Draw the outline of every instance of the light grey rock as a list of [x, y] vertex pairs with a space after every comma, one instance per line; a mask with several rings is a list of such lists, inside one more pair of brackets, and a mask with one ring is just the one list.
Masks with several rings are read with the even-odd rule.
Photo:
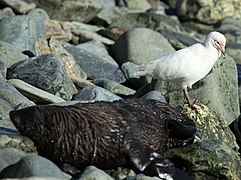
[[2, 19], [8, 17], [15, 16], [15, 14], [11, 8], [7, 7], [0, 10], [0, 19]]
[[16, 88], [23, 94], [28, 98], [31, 99], [36, 102], [45, 104], [48, 103], [52, 103], [65, 102], [65, 100], [59, 97], [47, 92], [37, 88], [21, 80], [17, 79], [11, 79], [7, 81]]
[[79, 180], [114, 180], [113, 178], [103, 171], [99, 169], [94, 166], [89, 166], [86, 168], [85, 169], [80, 178], [77, 179]]
[[11, 121], [9, 115], [9, 113], [12, 109], [13, 111], [13, 108], [11, 104], [7, 101], [4, 99], [0, 98], [0, 127], [11, 128], [15, 129], [15, 127]]
[[82, 43], [76, 46], [78, 47], [94, 54], [98, 54], [98, 56], [104, 59], [110, 63], [118, 66], [118, 65], [114, 59], [110, 56], [105, 45], [99, 41], [93, 40], [91, 41], [87, 41], [89, 42]]
[[160, 91], [151, 91], [149, 92], [140, 98], [143, 99], [152, 99], [162, 102], [167, 103], [167, 102], [165, 98], [161, 93]]
[[137, 69], [139, 69], [137, 64], [130, 62], [126, 62], [122, 64], [121, 68], [127, 78], [128, 79], [133, 78], [135, 73], [139, 70]]
[[5, 63], [0, 57], [0, 79], [5, 79], [6, 77], [7, 67], [6, 69]]
[[24, 14], [30, 11], [36, 7], [37, 6], [33, 3], [31, 3], [29, 4], [22, 0], [14, 1], [5, 0], [1, 0], [1, 4], [2, 3], [7, 6], [12, 8], [15, 12], [19, 13]]
[[[236, 64], [230, 56], [226, 55], [226, 57], [221, 57], [209, 74], [203, 79], [193, 85], [192, 90], [189, 90], [189, 94], [192, 99], [197, 99], [210, 108], [223, 116], [226, 120], [229, 125], [233, 120], [237, 118], [240, 113], [239, 107], [238, 84], [237, 71]], [[175, 85], [171, 83], [165, 82], [161, 82], [159, 79], [153, 89], [158, 90], [163, 93], [163, 95], [169, 99], [169, 103], [175, 107], [183, 105], [183, 94], [182, 90]]]
[[21, 60], [27, 59], [29, 57], [25, 55], [18, 51], [17, 51], [15, 47], [9, 43], [4, 41], [0, 41], [0, 56], [3, 61], [4, 62], [6, 67], [8, 68], [9, 67], [15, 63]]
[[108, 79], [100, 78], [98, 79], [96, 79], [92, 81], [95, 85], [102, 87], [112, 92], [113, 93], [120, 95], [124, 95], [128, 96], [129, 95], [133, 95], [135, 92], [136, 91], [132, 89], [118, 83], [114, 81]]
[[83, 101], [87, 102], [104, 101], [111, 101], [120, 100], [121, 98], [113, 93], [103, 88], [96, 86], [89, 86], [85, 88], [84, 88], [81, 90], [75, 95], [74, 94], [73, 100], [77, 100], [83, 102]]
[[23, 157], [27, 154], [26, 153], [18, 149], [13, 148], [9, 147], [2, 147], [4, 148], [0, 148], [0, 172], [5, 168], [8, 166], [17, 162]]
[[62, 98], [66, 100], [70, 100], [71, 99], [73, 94], [74, 94], [78, 91], [77, 90], [61, 64], [59, 59], [55, 55], [51, 54], [44, 54], [46, 55], [37, 56], [15, 64], [8, 69], [8, 73], [7, 78], [10, 79], [20, 79], [36, 87], [46, 91]]
[[160, 178], [156, 177], [151, 177], [140, 174], [141, 175], [137, 175], [135, 180], [162, 180]]
[[92, 53], [78, 47], [74, 46], [69, 46], [71, 47], [66, 47], [67, 51], [74, 56], [75, 59], [78, 65], [85, 71], [89, 79], [104, 78], [109, 79], [120, 83], [125, 82], [126, 78], [125, 78], [123, 73], [120, 69], [119, 66], [112, 64], [114, 63], [109, 63], [108, 60], [105, 59], [96, 55], [97, 54]]
[[4, 80], [0, 80], [0, 97], [6, 101], [14, 108], [18, 106], [24, 108], [22, 107], [26, 107], [31, 106], [36, 104], [34, 103], [21, 94], [16, 88]]
[[49, 20], [50, 19], [47, 13], [44, 9], [38, 8], [32, 10], [27, 14], [30, 16], [35, 19], [39, 19], [37, 18], [42, 17], [42, 19], [47, 20]]
[[27, 50], [32, 52], [35, 53], [34, 44], [38, 38], [45, 38], [45, 32], [44, 19], [40, 17], [38, 18], [32, 18], [31, 16], [25, 15], [18, 15], [13, 17], [5, 18], [0, 20], [0, 39], [1, 41], [5, 41], [13, 45], [18, 51], [22, 52]]
[[15, 164], [9, 166], [3, 170], [0, 174], [0, 177], [3, 178], [19, 178], [35, 176], [40, 176], [52, 177], [56, 177], [64, 180], [71, 179], [65, 175], [56, 165], [47, 159], [40, 156], [34, 155], [27, 155], [23, 157]]
[[138, 1], [140, 0], [127, 0], [125, 1], [126, 3], [128, 8], [133, 9], [138, 9], [144, 12], [150, 9], [151, 9], [151, 7], [150, 3], [146, 0]]
[[168, 53], [174, 51], [174, 49], [167, 40], [166, 38], [159, 33], [147, 28], [134, 28], [123, 35], [119, 38], [111, 48], [111, 51], [115, 60], [120, 64], [122, 64], [127, 61], [132, 62], [136, 64], [143, 64], [155, 60]]

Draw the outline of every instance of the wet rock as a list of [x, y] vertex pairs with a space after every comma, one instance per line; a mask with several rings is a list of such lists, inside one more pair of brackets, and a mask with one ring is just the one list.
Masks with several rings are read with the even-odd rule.
[[30, 85], [25, 82], [18, 79], [11, 79], [7, 81], [16, 88], [23, 94], [28, 98], [33, 100], [35, 102], [41, 103], [45, 104], [52, 103], [64, 102], [65, 100], [59, 97], [47, 92]]
[[161, 35], [161, 34], [149, 29], [145, 28], [133, 28], [135, 29], [129, 31], [120, 37], [111, 48], [111, 52], [118, 63], [121, 64], [128, 61], [137, 64], [143, 64], [159, 58], [165, 54], [166, 54], [175, 50], [174, 49], [165, 38], [165, 37]]
[[109, 91], [103, 88], [96, 86], [89, 86], [81, 90], [76, 94], [73, 96], [73, 100], [85, 101], [87, 102], [104, 101], [113, 101], [121, 99], [120, 97]]
[[80, 177], [79, 177], [75, 179], [82, 180], [91, 180], [89, 179], [94, 180], [114, 180], [113, 178], [103, 171], [99, 169], [94, 166], [88, 166], [83, 172]]
[[16, 135], [0, 135], [0, 148], [3, 148], [7, 147], [11, 148], [15, 148], [19, 150], [22, 150], [23, 152], [35, 154], [37, 153], [36, 147], [35, 147], [33, 142], [28, 138], [24, 136]]
[[108, 79], [100, 78], [98, 79], [96, 79], [92, 81], [95, 85], [102, 87], [112, 92], [113, 93], [120, 95], [124, 95], [128, 96], [129, 95], [133, 95], [135, 92], [135, 90], [129, 88], [114, 81]]
[[51, 19], [54, 19], [66, 21], [74, 21], [87, 22], [91, 20], [92, 18], [96, 16], [102, 7], [102, 3], [101, 1], [89, 0], [71, 0], [73, 1], [65, 0], [59, 0], [51, 1], [51, 3], [47, 1], [35, 0], [27, 0], [28, 2], [32, 2], [36, 3], [37, 6], [45, 10], [49, 15]]
[[12, 165], [11, 165], [6, 168], [0, 173], [0, 177], [3, 178], [19, 178], [35, 176], [46, 177], [56, 177], [62, 179], [70, 179], [70, 176], [66, 176], [55, 164], [48, 160], [40, 156], [34, 155], [27, 155], [23, 157], [18, 161], [18, 162]]
[[1, 3], [12, 8], [16, 13], [20, 13], [23, 14], [27, 13], [36, 7], [37, 6], [33, 3], [31, 3], [29, 4], [22, 0], [14, 1], [5, 0], [1, 0]]
[[60, 62], [60, 61], [55, 55], [51, 54], [45, 54], [47, 55], [43, 55], [31, 58], [13, 65], [8, 71], [8, 76], [7, 74], [8, 79], [20, 79], [36, 87], [46, 91], [62, 98], [66, 100], [70, 100], [71, 99], [73, 94], [77, 92], [77, 91], [73, 83], [68, 76], [64, 70]]
[[4, 147], [6, 148], [0, 148], [0, 172], [5, 168], [8, 166], [17, 162], [23, 157], [27, 154], [26, 153], [20, 150], [14, 148], [8, 147]]
[[69, 46], [71, 47], [66, 47], [67, 51], [71, 54], [72, 54], [76, 61], [79, 66], [85, 71], [89, 79], [104, 78], [109, 79], [120, 83], [125, 81], [126, 80], [123, 73], [122, 72], [118, 66], [108, 62], [108, 61], [103, 58], [100, 57], [93, 53], [87, 51], [78, 47], [74, 46]]
[[17, 16], [6, 18], [0, 20], [0, 39], [1, 41], [5, 41], [13, 45], [18, 51], [22, 52], [27, 50], [32, 52], [35, 53], [34, 46], [35, 41], [40, 38], [45, 38], [45, 34], [44, 21], [41, 17], [37, 18], [32, 17], [27, 15], [17, 15]]
[[[209, 74], [204, 78], [198, 82], [193, 85], [192, 90], [189, 91], [189, 94], [192, 99], [199, 99], [202, 103], [206, 105], [214, 111], [220, 114], [224, 117], [229, 125], [233, 120], [237, 118], [240, 113], [239, 106], [238, 97], [239, 99], [238, 92], [238, 88], [237, 71], [236, 64], [230, 56], [226, 55], [226, 57], [221, 57]], [[154, 86], [154, 90], [159, 90], [166, 97], [168, 102], [176, 107], [177, 106], [183, 106], [183, 99], [181, 98], [183, 94], [182, 90], [172, 83], [158, 81]]]
[[21, 60], [27, 59], [29, 57], [23, 54], [19, 51], [17, 51], [15, 47], [9, 43], [4, 41], [0, 41], [0, 56], [4, 63], [7, 68], [14, 64], [15, 63]]
[[[0, 93], [0, 97], [4, 100], [8, 102], [12, 107], [13, 108], [17, 107], [21, 108], [34, 105], [36, 104], [34, 103], [21, 94], [16, 88], [4, 80], [1, 80], [0, 83], [0, 89], [1, 89]], [[4, 113], [8, 113], [10, 112], [6, 112]]]

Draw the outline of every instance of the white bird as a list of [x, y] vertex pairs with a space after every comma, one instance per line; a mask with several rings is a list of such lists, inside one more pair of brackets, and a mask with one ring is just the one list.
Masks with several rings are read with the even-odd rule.
[[143, 65], [139, 66], [139, 70], [135, 74], [136, 77], [147, 76], [151, 77], [155, 79], [159, 79], [172, 82], [176, 84], [183, 89], [184, 95], [190, 106], [192, 104], [188, 95], [187, 88], [191, 89], [193, 84], [205, 77], [210, 71], [214, 65], [221, 55], [221, 54], [225, 55], [225, 51], [226, 39], [224, 35], [219, 32], [213, 31], [208, 34], [205, 39], [203, 43], [197, 43], [193, 45], [188, 47], [168, 54], [164, 56], [159, 59], [155, 60]]

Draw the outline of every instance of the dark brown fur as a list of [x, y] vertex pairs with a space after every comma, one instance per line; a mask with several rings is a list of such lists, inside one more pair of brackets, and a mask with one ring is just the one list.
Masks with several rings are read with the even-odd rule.
[[196, 130], [195, 125], [189, 118], [183, 115], [178, 111], [167, 104], [151, 100], [141, 100], [131, 99], [112, 102], [100, 102], [83, 104], [79, 104], [71, 106], [62, 106], [46, 105], [29, 107], [24, 109], [13, 111], [10, 114], [11, 119], [19, 131], [33, 140], [37, 147], [39, 154], [44, 156], [51, 160], [61, 167], [67, 164], [79, 169], [86, 167], [88, 165], [94, 165], [102, 169], [112, 169], [121, 166], [128, 167], [132, 167], [137, 170], [145, 166], [140, 166], [134, 161], [140, 157], [140, 164], [148, 164], [150, 160], [150, 154], [154, 152], [160, 154], [168, 149], [184, 145], [185, 142], [191, 143]]

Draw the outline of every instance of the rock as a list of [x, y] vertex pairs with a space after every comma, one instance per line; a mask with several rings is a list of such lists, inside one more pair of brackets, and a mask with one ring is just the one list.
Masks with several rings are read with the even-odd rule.
[[21, 150], [27, 153], [36, 154], [37, 152], [36, 147], [35, 147], [33, 142], [28, 138], [24, 136], [16, 135], [0, 135], [0, 148], [6, 148], [4, 147], [14, 148], [20, 150]]
[[5, 148], [0, 148], [0, 155], [1, 159], [0, 160], [0, 172], [5, 168], [8, 166], [17, 162], [23, 157], [27, 154], [26, 153], [20, 150], [14, 148], [8, 147], [3, 147]]
[[103, 171], [99, 169], [94, 166], [89, 166], [86, 168], [85, 169], [79, 178], [77, 178], [75, 179], [82, 180], [114, 180], [113, 178]]
[[59, 97], [47, 92], [30, 85], [25, 82], [18, 79], [11, 79], [7, 81], [16, 88], [23, 94], [28, 98], [31, 99], [36, 102], [45, 104], [52, 103], [65, 102], [65, 100]]
[[8, 102], [4, 99], [0, 98], [0, 127], [11, 128], [15, 129], [15, 127], [11, 121], [9, 117], [9, 113], [12, 109], [13, 111], [13, 108], [9, 102]]
[[161, 93], [160, 91], [151, 91], [149, 92], [140, 98], [143, 99], [152, 99], [157, 100], [161, 102], [167, 103], [166, 99], [165, 98]]
[[[176, 0], [175, 3], [175, 8], [178, 15], [182, 20], [193, 20], [201, 22], [205, 24], [214, 24], [222, 20], [223, 18], [228, 17], [233, 17], [239, 19], [241, 18], [241, 2], [239, 1], [228, 0], [214, 1], [216, 0], [208, 1], [196, 1], [194, 2], [182, 0]], [[172, 1], [174, 0], [168, 0], [170, 1], [168, 2]]]
[[121, 35], [123, 35], [125, 31], [122, 29], [118, 27], [110, 27], [112, 28], [108, 28], [101, 30], [98, 31], [98, 34], [100, 34], [104, 36], [109, 38], [110, 39], [115, 40], [113, 41], [117, 41]]
[[149, 29], [145, 28], [133, 28], [135, 29], [129, 31], [120, 37], [111, 48], [111, 52], [118, 63], [121, 64], [128, 61], [137, 64], [143, 64], [159, 58], [165, 54], [166, 54], [175, 50], [174, 49], [165, 38], [165, 37], [161, 35], [161, 34]]
[[79, 66], [85, 71], [89, 79], [104, 78], [109, 79], [120, 83], [124, 82], [126, 80], [123, 73], [122, 72], [118, 66], [108, 62], [107, 60], [98, 56], [93, 53], [89, 52], [85, 50], [75, 46], [70, 46], [72, 47], [66, 47], [67, 51], [71, 54], [72, 54], [76, 61]]
[[[226, 57], [222, 57], [216, 64], [209, 74], [203, 79], [193, 85], [192, 90], [189, 91], [189, 94], [192, 99], [199, 99], [202, 103], [206, 105], [214, 111], [220, 114], [224, 117], [229, 125], [233, 120], [237, 118], [240, 113], [239, 107], [238, 96], [238, 88], [237, 71], [236, 66], [233, 60], [230, 56], [226, 55]], [[183, 105], [183, 99], [179, 97], [184, 95], [182, 91], [175, 85], [171, 83], [166, 82], [162, 82], [158, 80], [153, 89], [158, 90], [163, 93], [169, 103], [176, 107]]]
[[183, 148], [169, 150], [166, 154], [166, 157], [173, 158], [177, 158], [177, 161], [182, 163], [187, 171], [189, 171], [196, 180], [207, 179], [241, 179], [240, 167], [241, 168], [240, 158], [236, 152], [227, 145], [224, 141], [220, 140], [209, 139], [204, 141], [198, 142]]
[[160, 178], [156, 177], [151, 177], [140, 174], [141, 175], [137, 175], [135, 179], [136, 180], [160, 180]]
[[0, 57], [0, 79], [5, 79], [6, 77], [7, 67], [6, 69], [5, 63]]
[[104, 27], [100, 26], [93, 25], [84, 23], [77, 21], [68, 21], [64, 23], [66, 23], [66, 27], [67, 25], [71, 30], [72, 31], [82, 29], [94, 32], [96, 32], [100, 30], [104, 29]]
[[23, 14], [27, 13], [36, 7], [37, 6], [33, 3], [31, 3], [29, 4], [22, 0], [16, 0], [18, 1], [14, 0], [11, 1], [7, 0], [1, 0], [1, 4], [2, 3], [7, 6], [11, 7], [16, 13], [19, 13]]
[[229, 126], [231, 130], [234, 134], [236, 138], [236, 141], [239, 147], [239, 153], [241, 153], [241, 119], [240, 121], [241, 117], [240, 115], [239, 117], [232, 122]]
[[121, 167], [118, 167], [120, 168], [116, 168], [118, 169], [113, 171], [114, 172], [109, 172], [109, 173], [115, 180], [119, 180], [128, 179], [130, 177], [135, 177], [136, 175], [136, 174], [133, 170]]
[[0, 19], [7, 18], [8, 17], [15, 16], [15, 14], [11, 8], [7, 7], [0, 10]]
[[26, 15], [17, 15], [17, 16], [6, 18], [0, 20], [0, 40], [8, 42], [14, 46], [18, 51], [22, 52], [27, 50], [32, 52], [35, 53], [34, 46], [35, 41], [40, 38], [45, 38], [45, 34], [44, 21], [41, 17], [37, 18]]
[[96, 79], [92, 81], [95, 85], [102, 87], [116, 94], [120, 95], [124, 95], [128, 96], [129, 95], [133, 95], [135, 92], [135, 90], [129, 88], [114, 81], [108, 79], [100, 78], [98, 79]]
[[15, 47], [9, 43], [4, 41], [0, 41], [0, 56], [4, 63], [7, 68], [14, 64], [15, 63], [21, 60], [27, 59], [29, 57], [25, 55], [18, 51], [17, 51]]
[[[36, 104], [29, 100], [16, 90], [16, 88], [4, 80], [0, 80], [0, 89], [1, 89], [0, 93], [0, 97], [4, 100], [8, 102], [12, 107], [12, 108], [16, 108], [17, 107], [21, 108], [34, 105]], [[6, 113], [5, 111], [4, 113]], [[9, 118], [8, 116], [7, 118]]]
[[49, 20], [50, 19], [47, 13], [44, 9], [38, 8], [32, 10], [27, 14], [30, 16], [35, 19], [37, 19], [41, 17], [44, 21], [44, 22]]
[[103, 88], [96, 86], [89, 86], [85, 88], [84, 88], [78, 92], [78, 93], [73, 96], [73, 100], [85, 101], [87, 102], [104, 101], [113, 101], [121, 99], [120, 97], [109, 91]]
[[55, 55], [51, 54], [45, 54], [47, 55], [43, 55], [27, 59], [27, 60], [15, 64], [8, 69], [7, 78], [10, 79], [20, 79], [36, 87], [46, 91], [62, 98], [66, 100], [69, 100], [73, 97], [71, 96], [77, 92], [77, 91], [73, 83], [64, 70], [61, 64], [59, 59]]
[[19, 178], [35, 176], [45, 177], [56, 177], [62, 179], [70, 179], [70, 175], [69, 177], [64, 174], [55, 164], [48, 160], [40, 156], [34, 155], [27, 155], [23, 157], [18, 162], [14, 164], [9, 166], [3, 170], [0, 174], [0, 177], [3, 178]]
[[94, 54], [98, 54], [98, 56], [104, 59], [110, 63], [116, 65], [118, 65], [114, 59], [110, 56], [105, 45], [99, 41], [93, 40], [92, 41], [88, 41], [84, 43], [82, 43], [76, 46], [78, 47]]
[[148, 0], [138, 1], [140, 0], [128, 0], [124, 1], [126, 2], [128, 8], [133, 9], [138, 9], [143, 11], [144, 12], [150, 9], [151, 9], [151, 5], [149, 4]]
[[51, 19], [53, 19], [65, 21], [72, 21], [89, 22], [92, 18], [96, 16], [101, 9], [102, 7], [102, 1], [88, 0], [60, 0], [51, 1], [51, 3], [47, 2], [49, 1], [34, 0], [28, 0], [28, 2], [32, 2], [36, 3], [37, 7], [39, 7], [46, 10], [46, 11], [49, 15]]
[[51, 53], [57, 56], [65, 70], [69, 76], [75, 76], [83, 79], [87, 79], [87, 76], [85, 72], [77, 65], [76, 61], [72, 55], [63, 47], [61, 43], [53, 38], [46, 40], [40, 40], [35, 43], [36, 54], [39, 55], [49, 54]]

